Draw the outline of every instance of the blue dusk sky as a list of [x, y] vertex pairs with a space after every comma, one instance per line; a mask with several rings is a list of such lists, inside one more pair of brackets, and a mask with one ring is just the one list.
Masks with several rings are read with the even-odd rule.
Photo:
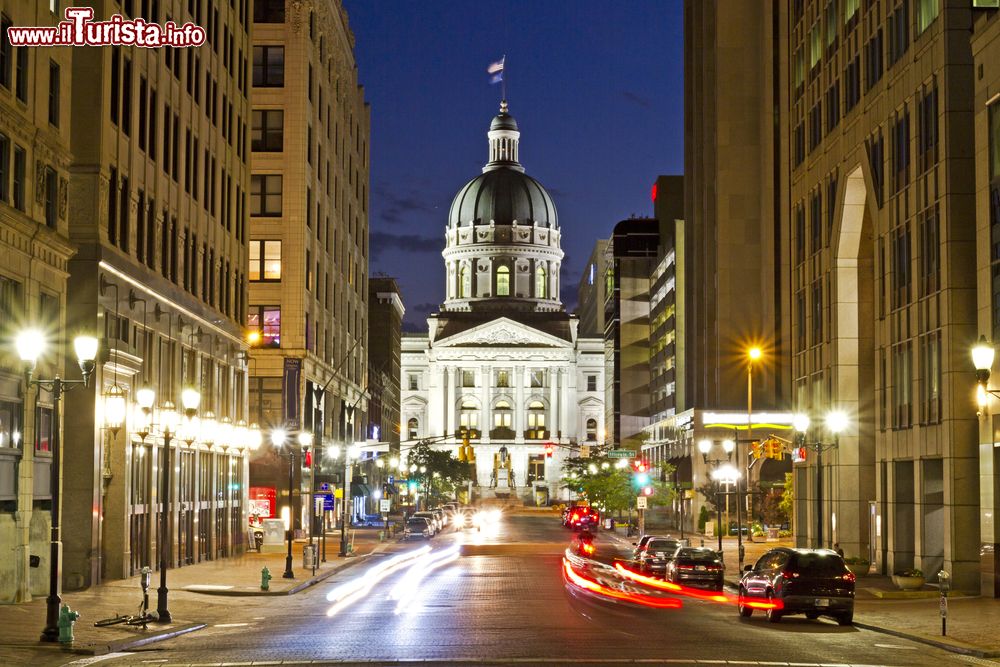
[[507, 100], [521, 132], [520, 159], [527, 172], [543, 184], [556, 202], [563, 238], [562, 296], [568, 310], [575, 307], [577, 283], [595, 241], [608, 235], [616, 222], [631, 215], [651, 215], [650, 188], [658, 174], [681, 174], [683, 169], [683, 15], [681, 1], [510, 0], [497, 2], [473, 0], [344, 0], [356, 41], [355, 53], [371, 116], [370, 271], [396, 276], [403, 294], [408, 331], [426, 330], [426, 316], [437, 310], [444, 297], [443, 236], [452, 197], [469, 180], [479, 174], [487, 158], [486, 130], [500, 103], [500, 85], [490, 85], [486, 66], [506, 54]]

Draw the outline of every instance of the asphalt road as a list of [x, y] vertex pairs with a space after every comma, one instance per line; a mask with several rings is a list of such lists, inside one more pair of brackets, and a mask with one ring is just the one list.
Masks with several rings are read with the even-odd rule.
[[[823, 620], [790, 617], [773, 626], [761, 616], [740, 620], [734, 607], [685, 598], [682, 609], [658, 610], [601, 603], [571, 595], [561, 573], [561, 555], [571, 536], [553, 516], [516, 516], [504, 517], [493, 532], [440, 535], [429, 542], [430, 555], [413, 556], [424, 543], [405, 544], [309, 591], [290, 597], [250, 598], [234, 603], [231, 618], [189, 635], [153, 645], [147, 649], [79, 664], [122, 665], [178, 665], [296, 661], [379, 664], [419, 660], [427, 664], [617, 664], [640, 660], [648, 664], [786, 664], [889, 665], [996, 664], [964, 658], [933, 648]], [[598, 547], [606, 556], [613, 547], [598, 534]], [[344, 587], [361, 581], [367, 584], [359, 590]]]

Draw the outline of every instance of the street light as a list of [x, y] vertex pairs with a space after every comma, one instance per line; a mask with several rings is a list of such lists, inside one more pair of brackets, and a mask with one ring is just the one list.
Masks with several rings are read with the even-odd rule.
[[834, 439], [833, 443], [824, 443], [820, 441], [808, 443], [808, 433], [811, 423], [810, 417], [804, 414], [798, 414], [793, 417], [793, 426], [798, 434], [798, 445], [813, 450], [817, 455], [816, 498], [816, 515], [817, 519], [816, 534], [816, 546], [822, 549], [824, 536], [822, 455], [824, 451], [839, 447], [839, 434], [846, 430], [849, 424], [849, 418], [844, 411], [829, 411], [825, 418], [825, 426], [829, 433], [833, 435]]
[[[722, 442], [722, 448], [726, 455], [726, 459], [709, 459], [709, 454], [714, 446], [713, 440], [703, 439], [698, 442], [698, 448], [706, 465], [711, 465], [713, 469], [710, 475], [712, 479], [718, 481], [718, 475], [721, 464], [726, 463], [726, 468], [734, 468], [728, 463], [732, 458], [732, 453], [735, 448], [735, 443], [731, 440], [727, 439]], [[723, 552], [723, 533], [721, 507], [717, 492], [715, 502], [717, 511], [718, 541], [718, 550], [720, 554]], [[726, 527], [728, 531], [728, 487], [727, 490], [727, 525]]]
[[[288, 512], [289, 520], [286, 529], [287, 551], [285, 565], [285, 569], [282, 576], [287, 579], [295, 578], [292, 569], [292, 528], [293, 524], [292, 505], [292, 500], [294, 477], [294, 452], [289, 446], [288, 451], [289, 464], [288, 471], [289, 475], [288, 482]], [[273, 446], [279, 450], [283, 448], [287, 439], [288, 434], [286, 430], [281, 428], [272, 429], [271, 436], [271, 441]]]
[[161, 488], [159, 493], [161, 505], [161, 517], [159, 529], [159, 555], [160, 583], [157, 593], [157, 621], [161, 623], [172, 621], [168, 606], [167, 567], [170, 558], [169, 533], [168, 526], [171, 467], [170, 460], [172, 439], [177, 432], [180, 424], [180, 418], [177, 412], [175, 404], [169, 400], [165, 400], [159, 410], [159, 425], [163, 438], [163, 464], [161, 474]]
[[44, 335], [39, 330], [29, 329], [18, 334], [15, 340], [15, 346], [23, 365], [26, 390], [30, 385], [45, 389], [52, 393], [54, 426], [51, 438], [52, 452], [51, 480], [52, 488], [51, 494], [52, 506], [51, 513], [49, 593], [46, 599], [46, 623], [41, 636], [41, 641], [52, 642], [58, 641], [60, 635], [58, 624], [61, 601], [59, 594], [60, 575], [61, 453], [61, 404], [62, 394], [80, 386], [87, 387], [96, 366], [95, 361], [98, 349], [98, 340], [90, 336], [79, 336], [73, 342], [82, 376], [82, 380], [64, 380], [57, 374], [52, 380], [32, 379], [39, 355], [45, 351], [46, 343]]
[[980, 409], [979, 413], [980, 417], [987, 406], [989, 396], [1000, 397], [1000, 391], [988, 389], [988, 385], [995, 356], [995, 349], [993, 344], [982, 335], [971, 351], [973, 363], [976, 370], [977, 386], [977, 403]]
[[[747, 351], [748, 362], [747, 367], [747, 445], [753, 442], [752, 401], [752, 380], [754, 363], [762, 359], [762, 351], [760, 347], [752, 346]], [[736, 509], [739, 571], [743, 570], [744, 550], [742, 539], [742, 515], [743, 497], [739, 479], [736, 483], [737, 497], [737, 505]], [[736, 467], [740, 468], [740, 454], [737, 447], [736, 454]], [[752, 530], [748, 528], [748, 538], [752, 542]], [[747, 471], [749, 483], [750, 466], [748, 459]], [[748, 517], [748, 524], [752, 517], [752, 507]]]
[[[307, 504], [307, 514], [309, 518], [309, 544], [311, 549], [314, 537], [315, 511], [315, 469], [317, 462], [314, 456], [311, 456], [308, 462], [310, 472], [309, 489], [309, 500]], [[302, 459], [303, 465], [307, 465], [306, 452], [313, 446], [313, 433], [303, 430], [298, 433], [297, 438], [300, 449], [300, 455]], [[313, 568], [315, 569], [316, 561], [315, 554], [313, 554]], [[301, 497], [301, 486], [300, 488], [300, 499]]]

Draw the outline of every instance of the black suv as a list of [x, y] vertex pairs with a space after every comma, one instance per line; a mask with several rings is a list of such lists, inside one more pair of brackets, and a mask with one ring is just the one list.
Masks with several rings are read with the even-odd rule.
[[755, 608], [764, 609], [768, 620], [777, 623], [784, 615], [803, 613], [812, 620], [822, 615], [832, 616], [841, 626], [852, 624], [855, 592], [855, 575], [849, 571], [840, 555], [830, 550], [775, 548], [765, 553], [753, 566], [747, 565], [741, 579], [739, 589], [739, 615], [745, 617], [751, 616]]

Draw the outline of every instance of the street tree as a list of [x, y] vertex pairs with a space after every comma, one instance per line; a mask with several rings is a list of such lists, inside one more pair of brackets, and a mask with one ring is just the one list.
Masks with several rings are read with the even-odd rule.
[[422, 441], [410, 449], [407, 457], [408, 479], [417, 481], [429, 500], [438, 501], [452, 497], [456, 489], [472, 478], [472, 469], [469, 464], [458, 460], [450, 451], [434, 449], [428, 442]]

